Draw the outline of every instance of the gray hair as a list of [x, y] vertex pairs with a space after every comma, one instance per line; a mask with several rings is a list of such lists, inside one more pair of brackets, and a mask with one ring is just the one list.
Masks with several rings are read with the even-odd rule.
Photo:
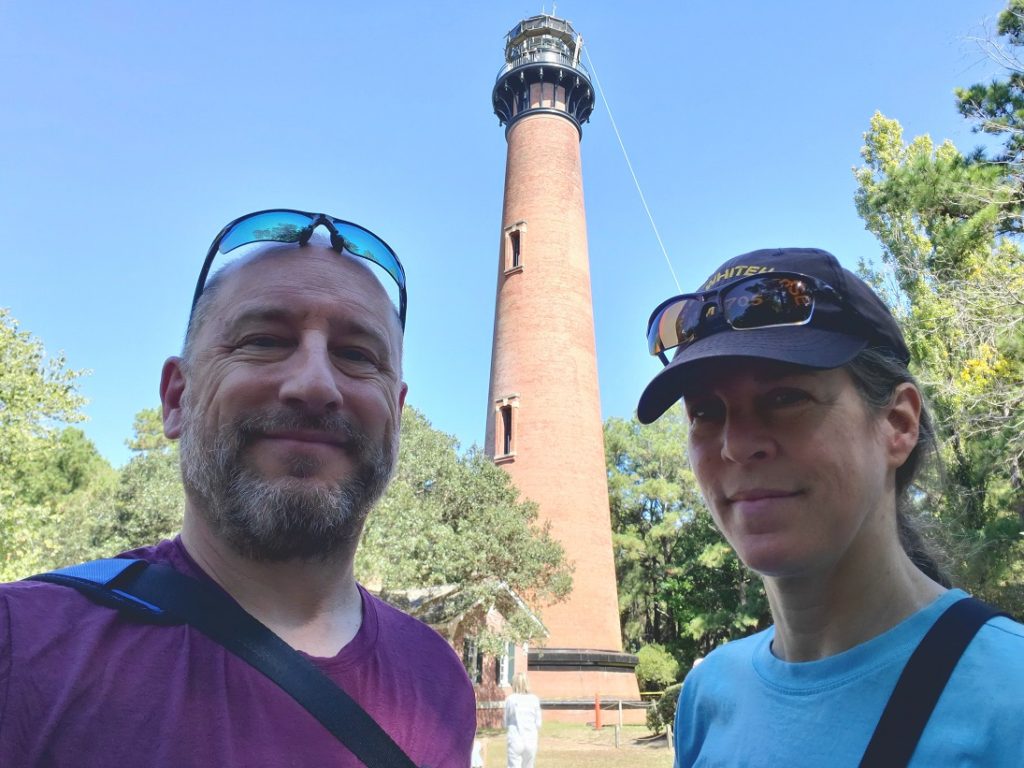
[[[952, 587], [947, 556], [929, 533], [937, 524], [927, 511], [919, 511], [914, 497], [920, 493], [916, 482], [926, 468], [938, 459], [938, 446], [934, 423], [926, 405], [922, 402], [917, 443], [904, 463], [896, 470], [895, 483], [897, 529], [902, 547], [915, 565], [930, 578], [946, 587]], [[865, 349], [844, 366], [862, 399], [870, 409], [879, 410], [891, 403], [896, 388], [903, 383], [909, 383], [920, 390], [920, 386], [904, 364], [889, 355], [875, 349]]]

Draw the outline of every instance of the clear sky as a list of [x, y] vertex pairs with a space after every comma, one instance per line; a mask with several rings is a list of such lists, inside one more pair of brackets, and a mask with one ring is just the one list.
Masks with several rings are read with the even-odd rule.
[[[467, 447], [484, 439], [506, 141], [489, 102], [507, 31], [521, 19], [552, 8], [550, 2], [325, 2], [265, 2], [0, 0], [0, 297], [0, 302], [54, 354], [63, 349], [71, 367], [91, 369], [80, 388], [88, 398], [86, 432], [112, 464], [123, 464], [134, 413], [158, 404], [159, 370], [165, 357], [179, 350], [197, 272], [213, 235], [236, 215], [273, 206], [324, 212], [374, 229], [396, 249], [408, 270], [409, 310], [405, 365], [411, 403]], [[852, 172], [875, 110], [902, 122], [907, 138], [925, 132], [969, 150], [980, 142], [954, 108], [953, 88], [987, 80], [997, 71], [973, 40], [993, 30], [1004, 0], [734, 0], [730, 2], [563, 0], [556, 8], [581, 34], [680, 282], [689, 291], [724, 259], [762, 246], [805, 245], [830, 249], [849, 267], [880, 252], [854, 211]], [[605, 105], [600, 102], [583, 134], [582, 152], [603, 417], [632, 415], [641, 389], [661, 365], [644, 351], [645, 322], [655, 303], [677, 292], [620, 150]]]

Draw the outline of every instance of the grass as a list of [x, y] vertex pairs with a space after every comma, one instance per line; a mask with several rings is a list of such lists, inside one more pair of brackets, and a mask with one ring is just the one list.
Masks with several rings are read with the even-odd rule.
[[[625, 764], [633, 768], [672, 768], [672, 753], [664, 736], [652, 737], [646, 727], [641, 725], [624, 725], [619, 736], [619, 748], [615, 747], [615, 727], [607, 726], [600, 731], [581, 725], [558, 723], [549, 723], [542, 726], [537, 761], [538, 768], [619, 768]], [[506, 764], [506, 739], [503, 731], [481, 733], [486, 768], [503, 768]]]

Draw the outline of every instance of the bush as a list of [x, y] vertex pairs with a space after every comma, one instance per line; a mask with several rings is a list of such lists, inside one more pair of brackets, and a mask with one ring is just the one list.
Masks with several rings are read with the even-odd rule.
[[648, 708], [646, 715], [646, 724], [650, 731], [656, 734], [664, 731], [666, 725], [674, 721], [678, 699], [683, 683], [677, 683], [666, 688], [661, 697]]
[[641, 691], [661, 690], [679, 680], [679, 664], [673, 656], [660, 644], [652, 644], [641, 647], [637, 653], [638, 661], [636, 673]]

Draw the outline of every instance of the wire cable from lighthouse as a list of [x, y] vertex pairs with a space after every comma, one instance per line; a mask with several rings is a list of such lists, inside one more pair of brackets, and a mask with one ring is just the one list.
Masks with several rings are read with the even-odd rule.
[[583, 51], [586, 56], [588, 69], [593, 74], [594, 82], [608, 113], [610, 122], [623, 154], [626, 163], [633, 180], [641, 201], [664, 257], [666, 263], [678, 291], [682, 294], [682, 289], [672, 265], [650, 209], [648, 205], [637, 176], [631, 163], [616, 123], [608, 100], [604, 92], [586, 45], [582, 45]]

